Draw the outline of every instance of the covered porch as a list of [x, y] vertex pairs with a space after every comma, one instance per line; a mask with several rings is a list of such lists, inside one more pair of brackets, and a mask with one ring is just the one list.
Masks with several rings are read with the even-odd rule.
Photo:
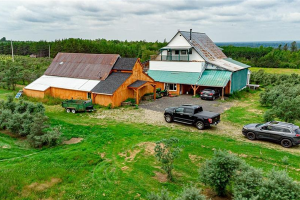
[[175, 47], [177, 46], [171, 46], [173, 47], [167, 46], [169, 47], [164, 47], [160, 49], [159, 57], [161, 61], [190, 61], [190, 54], [192, 50], [192, 47], [190, 46], [181, 46]]
[[153, 82], [144, 81], [140, 80], [138, 80], [128, 86], [128, 88], [133, 90], [134, 92], [134, 96], [136, 100], [136, 104], [139, 104], [140, 100], [140, 98], [143, 97], [139, 94], [141, 94], [140, 89], [141, 91], [144, 87], [149, 85], [153, 87], [153, 89], [154, 101], [156, 98], [156, 84]]

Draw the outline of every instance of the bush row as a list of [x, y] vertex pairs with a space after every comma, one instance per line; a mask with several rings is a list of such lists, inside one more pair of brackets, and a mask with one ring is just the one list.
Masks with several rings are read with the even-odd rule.
[[45, 145], [52, 146], [58, 144], [60, 140], [61, 133], [59, 128], [57, 127], [50, 129], [47, 116], [46, 117], [44, 113], [45, 109], [41, 103], [35, 104], [21, 100], [17, 103], [12, 100], [14, 100], [12, 96], [9, 96], [7, 101], [0, 101], [0, 129], [5, 129], [10, 131], [14, 135], [22, 137], [26, 136], [28, 141], [31, 146], [36, 148], [41, 147]]
[[257, 72], [253, 72], [251, 76], [251, 80], [253, 83], [260, 84], [265, 86], [265, 90], [260, 94], [260, 101], [261, 105], [271, 107], [266, 113], [265, 111], [264, 117], [265, 121], [269, 121], [273, 120], [277, 118], [283, 120], [287, 122], [292, 122], [300, 119], [300, 106], [299, 108], [300, 102], [300, 76], [296, 74], [286, 75], [275, 74], [271, 74], [265, 73], [262, 69]]

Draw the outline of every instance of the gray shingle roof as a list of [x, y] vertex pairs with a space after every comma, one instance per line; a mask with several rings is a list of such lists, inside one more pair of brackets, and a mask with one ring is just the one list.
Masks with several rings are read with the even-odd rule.
[[138, 80], [136, 81], [127, 87], [136, 88], [137, 88], [141, 86], [146, 83], [148, 82], [146, 81]]
[[113, 68], [113, 69], [120, 70], [132, 70], [137, 60], [137, 58], [119, 58]]
[[131, 73], [124, 73], [118, 72], [114, 72], [108, 76], [105, 81], [100, 81], [92, 90], [92, 92], [96, 93], [105, 94], [113, 94], [126, 80], [130, 77]]

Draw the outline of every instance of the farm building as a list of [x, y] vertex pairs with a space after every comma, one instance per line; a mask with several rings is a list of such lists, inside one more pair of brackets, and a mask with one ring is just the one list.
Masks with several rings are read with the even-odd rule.
[[148, 75], [156, 81], [157, 88], [167, 89], [170, 93], [178, 95], [181, 94], [196, 94], [206, 88], [212, 88], [220, 90], [222, 95], [229, 94], [242, 89], [249, 83], [250, 75], [249, 66], [227, 57], [220, 48], [216, 46], [210, 38], [204, 33], [193, 32], [190, 29], [190, 32], [184, 31], [178, 31], [176, 35], [171, 40], [166, 47], [161, 48], [159, 55], [151, 56], [149, 66]]
[[44, 98], [47, 95], [63, 99], [92, 99], [94, 103], [106, 106], [111, 104], [113, 107], [120, 106], [122, 102], [129, 98], [135, 98], [138, 104], [140, 99], [145, 93], [155, 93], [156, 87], [153, 79], [143, 72], [140, 59], [136, 58], [122, 58], [116, 54], [92, 54], [70, 53], [58, 53], [51, 64], [42, 76], [27, 86], [23, 90], [25, 95], [32, 97]]

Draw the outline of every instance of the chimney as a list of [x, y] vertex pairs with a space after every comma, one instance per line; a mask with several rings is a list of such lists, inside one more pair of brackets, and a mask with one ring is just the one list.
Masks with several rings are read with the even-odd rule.
[[190, 42], [192, 39], [192, 29], [190, 29]]

